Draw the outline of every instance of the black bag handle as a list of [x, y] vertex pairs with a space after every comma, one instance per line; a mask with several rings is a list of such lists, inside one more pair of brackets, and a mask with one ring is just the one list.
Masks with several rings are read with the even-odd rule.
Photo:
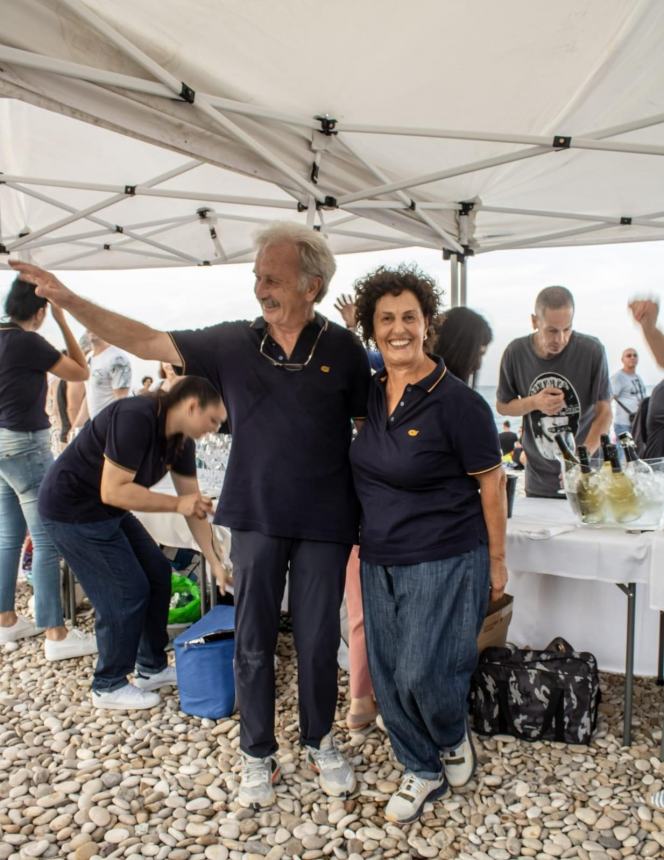
[[541, 740], [550, 727], [554, 723], [555, 741], [564, 742], [564, 688], [557, 687], [553, 688], [550, 700], [543, 718], [542, 727], [538, 735], [534, 736], [527, 735], [516, 729], [509, 707], [507, 682], [500, 680], [497, 684], [498, 690], [499, 713], [498, 717], [499, 727], [499, 734], [511, 734], [523, 740], [530, 741]]

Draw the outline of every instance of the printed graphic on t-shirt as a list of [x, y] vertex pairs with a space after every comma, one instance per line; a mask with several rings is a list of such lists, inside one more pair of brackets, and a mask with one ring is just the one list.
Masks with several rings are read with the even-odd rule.
[[581, 407], [579, 397], [572, 383], [564, 376], [554, 373], [544, 373], [537, 376], [532, 382], [529, 388], [528, 396], [534, 395], [546, 388], [555, 388], [561, 390], [564, 395], [564, 404], [558, 415], [548, 416], [538, 410], [531, 412], [529, 416], [532, 435], [541, 456], [554, 461], [559, 454], [559, 449], [555, 441], [555, 434], [563, 434], [570, 448], [574, 449], [574, 441], [579, 428]]

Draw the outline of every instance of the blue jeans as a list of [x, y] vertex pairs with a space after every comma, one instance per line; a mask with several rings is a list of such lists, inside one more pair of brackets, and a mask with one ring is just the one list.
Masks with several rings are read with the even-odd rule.
[[57, 627], [63, 624], [60, 585], [60, 573], [58, 553], [46, 534], [37, 511], [37, 498], [40, 484], [53, 459], [50, 447], [50, 431], [21, 432], [0, 428], [0, 612], [14, 611], [15, 605], [15, 592], [22, 545], [28, 529], [33, 540], [33, 562], [32, 571], [35, 600], [36, 626], [47, 628]]
[[614, 431], [617, 438], [622, 432], [627, 432], [631, 433], [631, 424], [624, 424], [614, 423]]
[[489, 559], [486, 544], [453, 558], [413, 565], [383, 566], [362, 563], [362, 586], [366, 639], [370, 671], [378, 706], [388, 732], [396, 758], [406, 769], [425, 779], [439, 778], [442, 772], [441, 751], [455, 747], [462, 740], [466, 726], [470, 680], [478, 658], [476, 640], [485, 616], [489, 595]]
[[44, 527], [55, 545], [72, 569], [95, 609], [95, 629], [98, 647], [98, 659], [92, 687], [96, 692], [108, 692], [127, 684], [127, 675], [137, 669], [146, 674], [154, 674], [166, 668], [167, 623], [171, 591], [171, 565], [146, 530], [132, 514], [127, 513], [119, 517], [96, 522], [75, 524], [44, 519]]

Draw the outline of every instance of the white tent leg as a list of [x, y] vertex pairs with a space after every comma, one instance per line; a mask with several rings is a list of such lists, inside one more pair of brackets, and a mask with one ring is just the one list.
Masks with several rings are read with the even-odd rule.
[[460, 260], [459, 267], [459, 304], [462, 306], [467, 306], [467, 259], [464, 255]]
[[459, 279], [458, 258], [456, 254], [451, 254], [449, 259], [450, 261], [450, 303], [452, 307], [457, 307], [459, 304]]

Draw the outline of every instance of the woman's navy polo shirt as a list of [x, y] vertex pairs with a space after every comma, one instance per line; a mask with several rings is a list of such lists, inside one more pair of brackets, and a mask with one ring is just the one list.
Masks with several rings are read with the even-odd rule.
[[21, 432], [32, 432], [48, 429], [50, 424], [45, 408], [47, 389], [47, 372], [61, 359], [61, 353], [36, 332], [26, 331], [14, 323], [1, 323], [0, 328], [0, 428]]
[[[267, 336], [265, 319], [226, 323], [199, 330], [170, 333], [186, 372], [206, 377], [221, 394], [227, 408], [233, 442], [215, 522], [235, 529], [254, 531], [277, 537], [347, 543], [356, 542], [359, 510], [348, 459], [352, 418], [365, 416], [370, 373], [366, 352], [355, 335], [318, 315], [302, 331], [291, 356], [286, 358], [277, 343]], [[274, 364], [259, 351], [262, 343], [264, 352], [277, 363], [307, 363], [305, 368], [293, 372]]]
[[48, 470], [40, 488], [38, 500], [39, 514], [44, 518], [60, 522], [83, 523], [105, 520], [123, 515], [127, 511], [102, 503], [100, 493], [101, 475], [105, 458], [126, 471], [136, 472], [132, 482], [147, 488], [153, 486], [170, 470], [185, 476], [196, 476], [195, 445], [192, 439], [177, 437], [167, 438], [165, 434], [165, 414], [158, 397], [142, 396], [120, 399], [108, 405], [94, 418], [86, 423], [82, 430]]
[[484, 399], [447, 370], [442, 360], [434, 356], [437, 368], [420, 382], [406, 386], [399, 404], [391, 416], [387, 415], [385, 392], [386, 375], [374, 377], [370, 392], [367, 422], [352, 445], [350, 456], [356, 488], [362, 507], [360, 554], [364, 562], [381, 565], [406, 565], [449, 558], [473, 549], [488, 539], [475, 475], [494, 469], [502, 463], [497, 431], [491, 411]]

